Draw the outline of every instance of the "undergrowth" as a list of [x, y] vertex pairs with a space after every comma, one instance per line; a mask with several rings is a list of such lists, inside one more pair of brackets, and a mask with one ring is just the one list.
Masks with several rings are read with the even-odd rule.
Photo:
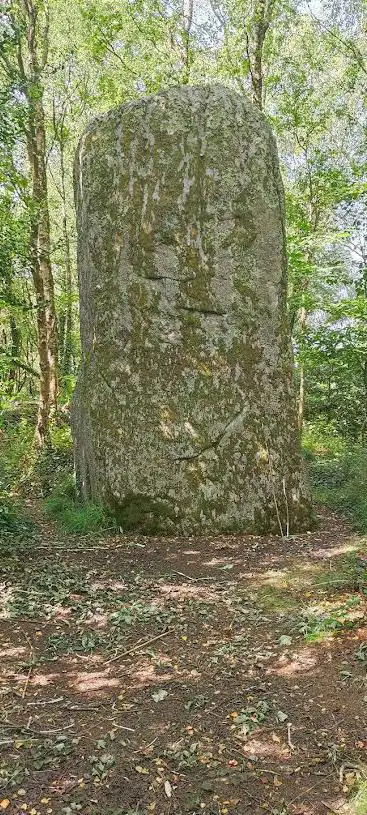
[[21, 415], [16, 409], [4, 411], [0, 423], [0, 536], [11, 535], [18, 540], [26, 538], [31, 534], [32, 524], [18, 508], [27, 496], [44, 500], [47, 513], [55, 520], [65, 532], [80, 535], [96, 532], [107, 526], [112, 527], [111, 519], [107, 517], [101, 506], [88, 502], [82, 503], [77, 497], [74, 483], [72, 445], [70, 426], [61, 416], [51, 428], [51, 445], [40, 452], [33, 445], [35, 412], [25, 415], [23, 407]]
[[331, 430], [327, 431], [323, 428], [312, 426], [305, 429], [303, 444], [305, 457], [309, 464], [309, 468], [314, 500], [342, 513], [352, 524], [356, 530], [363, 533], [367, 533], [367, 448], [355, 443], [349, 443], [336, 435]]
[[346, 601], [322, 610], [303, 610], [301, 621], [297, 624], [296, 628], [305, 638], [307, 642], [321, 641], [328, 637], [354, 628], [360, 621], [355, 617], [353, 613], [356, 607], [360, 606], [360, 598], [352, 596]]
[[353, 798], [345, 814], [346, 815], [366, 815], [367, 811], [367, 780], [358, 782], [358, 789]]
[[67, 474], [55, 487], [45, 502], [46, 509], [48, 514], [55, 519], [66, 532], [74, 534], [86, 534], [99, 531], [107, 527], [113, 526], [113, 521], [106, 513], [102, 506], [89, 502], [83, 502], [78, 498], [73, 477]]

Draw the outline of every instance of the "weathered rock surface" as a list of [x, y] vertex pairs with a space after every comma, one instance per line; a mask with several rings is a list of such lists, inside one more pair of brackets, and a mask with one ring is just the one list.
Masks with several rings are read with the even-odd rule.
[[262, 114], [239, 94], [219, 85], [174, 88], [144, 100], [129, 103], [93, 121], [81, 140], [76, 162], [76, 185], [82, 360], [73, 406], [73, 429], [77, 475], [84, 495], [113, 507], [123, 527], [186, 534], [235, 530], [262, 531], [288, 525], [292, 529], [308, 527], [310, 503], [303, 482], [298, 432], [295, 418], [291, 355], [286, 314], [286, 264], [284, 230], [283, 193], [274, 139]]

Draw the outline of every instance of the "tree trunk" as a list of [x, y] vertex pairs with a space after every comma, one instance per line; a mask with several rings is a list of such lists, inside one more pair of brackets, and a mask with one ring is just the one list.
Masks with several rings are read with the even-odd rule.
[[252, 94], [252, 102], [262, 110], [264, 101], [263, 82], [263, 53], [265, 40], [271, 21], [275, 0], [257, 0], [254, 11], [253, 24], [253, 45], [251, 46], [248, 33], [247, 35], [247, 55], [251, 80]]
[[26, 24], [27, 56], [27, 67], [24, 63], [21, 46], [19, 44], [18, 61], [23, 79], [28, 108], [28, 124], [27, 145], [32, 184], [32, 208], [30, 244], [32, 275], [36, 296], [37, 310], [38, 347], [40, 370], [40, 397], [36, 431], [36, 442], [42, 446], [48, 438], [49, 413], [56, 411], [57, 401], [57, 331], [53, 276], [50, 257], [50, 224], [48, 202], [45, 123], [41, 75], [47, 61], [48, 31], [48, 20], [47, 15], [42, 37], [42, 54], [41, 59], [37, 39], [37, 24], [38, 8], [33, 0], [22, 0]]
[[[11, 311], [11, 305], [10, 308], [9, 318], [10, 340], [10, 352], [9, 356], [11, 360], [11, 364], [7, 378], [8, 380], [7, 391], [11, 396], [17, 387], [17, 374], [19, 369], [15, 363], [15, 360], [20, 357], [21, 343], [21, 333], [17, 323], [17, 321]], [[5, 296], [10, 305], [13, 300], [13, 296], [11, 280], [5, 279]]]
[[[20, 355], [21, 339], [21, 335], [15, 318], [11, 313], [9, 319], [11, 343], [11, 357], [14, 362]], [[10, 369], [8, 377], [8, 391], [11, 395], [17, 387], [17, 374], [19, 369], [13, 361], [12, 367]]]
[[191, 59], [190, 58], [190, 36], [193, 18], [194, 0], [183, 0], [183, 24], [182, 37], [184, 56], [183, 60], [184, 66], [182, 80], [182, 84], [188, 84], [190, 80]]
[[37, 223], [31, 224], [31, 234], [30, 238], [31, 248], [31, 269], [36, 298], [37, 312], [37, 344], [40, 372], [40, 386], [38, 412], [35, 433], [35, 439], [37, 446], [42, 447], [49, 441], [49, 417], [50, 395], [50, 369], [48, 353], [47, 321], [45, 305], [45, 298], [43, 282], [40, 270], [39, 258], [37, 246]]
[[[302, 431], [303, 425], [304, 412], [305, 396], [305, 369], [304, 364], [301, 357], [299, 371], [300, 375], [299, 384], [298, 411], [298, 425], [300, 430]], [[301, 308], [300, 313], [299, 323], [301, 332], [301, 344], [305, 332], [307, 321], [307, 312], [304, 304]], [[302, 348], [301, 353], [302, 355]]]
[[64, 143], [62, 137], [60, 140], [60, 163], [61, 185], [62, 209], [63, 235], [65, 258], [65, 280], [66, 308], [64, 318], [60, 365], [63, 375], [67, 375], [71, 373], [73, 316], [72, 311], [73, 294], [72, 277], [72, 267], [67, 216], [67, 204], [65, 182]]

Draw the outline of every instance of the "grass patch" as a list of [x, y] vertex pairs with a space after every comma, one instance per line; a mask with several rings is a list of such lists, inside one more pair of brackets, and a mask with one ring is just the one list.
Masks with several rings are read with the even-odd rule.
[[276, 587], [267, 586], [259, 589], [256, 593], [256, 600], [259, 606], [265, 611], [283, 612], [298, 606], [299, 598], [286, 589], [280, 589]]
[[365, 815], [367, 812], [367, 781], [361, 782], [361, 784], [357, 794], [353, 803], [355, 810], [356, 815]]
[[111, 517], [107, 515], [105, 511], [102, 507], [91, 502], [81, 502], [77, 497], [75, 485], [73, 477], [69, 475], [63, 478], [54, 489], [46, 501], [46, 509], [48, 514], [55, 519], [65, 532], [73, 534], [86, 534], [99, 531], [104, 528], [114, 526]]
[[357, 791], [354, 790], [353, 796], [350, 800], [348, 804], [343, 807], [340, 811], [342, 815], [366, 815], [367, 811], [367, 780], [360, 780], [356, 782], [355, 788]]

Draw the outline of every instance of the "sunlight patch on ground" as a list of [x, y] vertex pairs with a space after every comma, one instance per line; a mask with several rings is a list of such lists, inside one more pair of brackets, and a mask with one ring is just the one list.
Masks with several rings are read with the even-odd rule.
[[[152, 685], [161, 684], [176, 679], [181, 676], [181, 672], [177, 671], [173, 671], [161, 673], [157, 673], [157, 665], [154, 665], [147, 661], [139, 667], [133, 668], [125, 673], [134, 681], [134, 688], [143, 688]], [[163, 658], [158, 662], [163, 663]]]
[[355, 596], [355, 603], [351, 604], [339, 600], [331, 601], [326, 599], [322, 600], [317, 603], [312, 603], [301, 610], [303, 614], [317, 615], [327, 615], [325, 614], [342, 616], [343, 619], [352, 621], [364, 618], [366, 611], [366, 604], [362, 603], [359, 597]]
[[203, 565], [211, 568], [220, 567], [226, 566], [226, 567], [230, 566], [231, 567], [235, 565], [243, 565], [243, 558], [213, 557], [209, 560], [203, 561]]
[[273, 741], [263, 741], [260, 739], [255, 737], [251, 738], [250, 736], [248, 742], [242, 746], [241, 750], [245, 756], [251, 760], [251, 756], [257, 757], [264, 757], [276, 760], [283, 759], [287, 759], [290, 755], [290, 748], [284, 744], [277, 743]]
[[[30, 684], [33, 686], [37, 686], [42, 687], [46, 686], [55, 682], [55, 680], [59, 677], [59, 673], [55, 673], [43, 674], [38, 672], [34, 672], [30, 680]], [[27, 678], [25, 674], [23, 677], [17, 677], [26, 681]]]
[[104, 591], [108, 590], [112, 592], [116, 592], [128, 589], [126, 582], [119, 580], [110, 578], [112, 579], [97, 580], [90, 584], [90, 588], [91, 592], [95, 593], [99, 591]]
[[89, 617], [88, 615], [83, 623], [87, 626], [92, 626], [95, 628], [99, 629], [103, 628], [107, 626], [109, 621], [109, 615], [106, 613], [95, 612], [97, 613], [91, 613]]
[[263, 573], [261, 581], [259, 581], [259, 585], [267, 585], [277, 587], [286, 587], [289, 579], [289, 570], [280, 570], [270, 569]]
[[105, 695], [105, 690], [119, 687], [121, 683], [118, 678], [113, 678], [109, 676], [109, 669], [102, 671], [89, 672], [85, 671], [72, 674], [69, 683], [76, 691], [82, 693], [101, 692]]
[[282, 655], [274, 665], [266, 669], [266, 675], [276, 675], [280, 677], [291, 676], [295, 675], [295, 674], [308, 672], [317, 666], [318, 663], [317, 656], [311, 648], [304, 648], [300, 653], [289, 656], [287, 655]]
[[346, 543], [339, 546], [332, 546], [327, 548], [323, 547], [322, 548], [313, 550], [309, 555], [314, 559], [320, 559], [325, 560], [345, 554], [351, 553], [356, 551], [361, 548], [361, 540], [354, 540], [356, 541]]
[[[0, 651], [0, 659], [8, 657], [13, 657], [25, 655], [27, 651], [26, 647], [22, 646], [17, 646], [19, 647], [5, 647]], [[8, 644], [6, 643], [5, 642], [5, 646]]]
[[204, 586], [198, 586], [187, 583], [182, 583], [178, 585], [164, 584], [159, 587], [159, 592], [164, 596], [164, 600], [180, 600], [195, 599], [205, 601], [214, 601], [218, 599], [217, 593], [209, 588]]

